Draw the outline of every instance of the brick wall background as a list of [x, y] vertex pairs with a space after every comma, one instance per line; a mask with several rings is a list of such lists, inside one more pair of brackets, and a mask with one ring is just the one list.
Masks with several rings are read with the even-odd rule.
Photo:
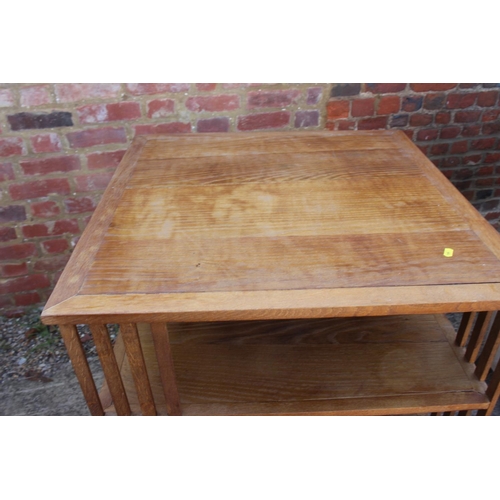
[[500, 230], [500, 84], [166, 84], [0, 84], [0, 309], [3, 313], [19, 314], [27, 307], [45, 302], [122, 156], [135, 135], [158, 133], [244, 132], [251, 130], [317, 129], [358, 130], [394, 128], [402, 129], [484, 215], [496, 228]]

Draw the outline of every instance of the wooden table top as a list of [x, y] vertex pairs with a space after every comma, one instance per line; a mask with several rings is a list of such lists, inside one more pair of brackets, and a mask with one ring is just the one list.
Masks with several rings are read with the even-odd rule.
[[500, 309], [500, 236], [402, 132], [398, 131], [350, 132], [296, 132], [157, 136], [137, 137], [118, 168], [42, 314], [44, 323], [143, 321], [197, 321], [293, 318], [430, 313]]

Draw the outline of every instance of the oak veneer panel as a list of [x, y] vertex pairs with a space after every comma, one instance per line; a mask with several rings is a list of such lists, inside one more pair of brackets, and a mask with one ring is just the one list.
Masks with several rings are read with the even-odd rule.
[[[111, 238], [103, 243], [99, 260], [90, 271], [80, 293], [92, 295], [97, 294], [192, 292], [205, 292], [251, 290], [275, 290], [316, 288], [365, 287], [496, 282], [500, 273], [500, 264], [493, 254], [480, 245], [477, 237], [471, 232], [449, 232], [445, 233], [428, 233], [336, 236], [326, 237], [299, 237], [198, 239], [196, 246], [184, 239], [169, 242], [146, 240], [134, 240], [123, 246], [117, 238]], [[443, 248], [454, 247], [454, 259], [443, 257]]]
[[[434, 407], [442, 411], [463, 408], [486, 408], [485, 385], [480, 383], [458, 358], [448, 339], [452, 328], [447, 319], [431, 316], [317, 320], [311, 322], [299, 321], [193, 324], [169, 324], [171, 344], [183, 414], [209, 414], [336, 413], [409, 413]], [[149, 328], [138, 328], [157, 409], [160, 414], [166, 414], [163, 392]], [[138, 404], [133, 382], [125, 361], [122, 374], [131, 405], [137, 412]]]
[[[217, 319], [261, 319], [283, 317], [327, 316], [489, 310], [500, 309], [499, 279], [500, 237], [401, 131], [371, 131], [363, 132], [292, 132], [149, 137], [137, 139], [124, 159], [82, 237], [41, 318], [47, 322], [95, 321], [96, 314], [108, 318], [121, 314], [120, 322], [138, 319], [147, 321]], [[441, 256], [445, 246], [456, 251], [450, 260]], [[325, 290], [318, 298], [314, 291]]]
[[240, 156], [236, 159], [232, 156], [213, 156], [197, 158], [178, 158], [154, 160], [139, 160], [126, 188], [133, 189], [143, 187], [167, 187], [183, 185], [215, 185], [261, 183], [270, 184], [286, 182], [305, 182], [346, 178], [356, 179], [362, 176], [422, 176], [421, 170], [416, 167], [411, 155], [402, 150], [396, 153], [389, 149], [370, 150], [369, 159], [364, 151], [334, 151], [309, 153], [253, 154]]
[[238, 156], [252, 154], [287, 153], [301, 153], [305, 152], [359, 150], [366, 151], [382, 149], [391, 149], [398, 152], [400, 145], [394, 142], [393, 131], [380, 132], [340, 133], [323, 132], [307, 134], [301, 133], [272, 133], [202, 134], [190, 136], [183, 135], [151, 137], [145, 147], [142, 157], [144, 159], [193, 158], [225, 155]]

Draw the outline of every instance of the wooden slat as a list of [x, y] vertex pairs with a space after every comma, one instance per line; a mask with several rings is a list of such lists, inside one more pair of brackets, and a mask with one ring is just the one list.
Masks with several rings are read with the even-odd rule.
[[91, 372], [75, 325], [60, 325], [60, 331], [76, 375], [91, 414], [95, 416], [103, 416], [104, 412], [100, 401], [93, 377]]
[[488, 331], [489, 326], [493, 313], [494, 312], [483, 312], [478, 314], [478, 317], [476, 323], [472, 332], [465, 356], [465, 359], [469, 362], [474, 363], [477, 357], [482, 346], [483, 339]]
[[491, 367], [496, 354], [500, 346], [500, 313], [497, 312], [489, 332], [487, 340], [476, 364], [477, 365], [476, 374], [480, 380], [485, 380]]
[[470, 312], [464, 312], [462, 318], [461, 322], [457, 332], [456, 343], [463, 348], [466, 344], [473, 326], [474, 322], [476, 318], [476, 313]]
[[155, 405], [145, 363], [136, 324], [132, 323], [124, 323], [120, 325], [120, 330], [123, 337], [127, 358], [131, 367], [131, 371], [137, 391], [137, 396], [139, 400], [142, 414], [147, 416], [156, 415]]
[[170, 415], [181, 415], [182, 413], [177, 387], [173, 360], [167, 327], [165, 323], [153, 323], [151, 326], [151, 331], [163, 389], [168, 413]]
[[118, 415], [131, 415], [131, 410], [127, 398], [116, 359], [113, 350], [106, 325], [101, 325], [97, 324], [91, 326], [91, 330], [104, 374]]

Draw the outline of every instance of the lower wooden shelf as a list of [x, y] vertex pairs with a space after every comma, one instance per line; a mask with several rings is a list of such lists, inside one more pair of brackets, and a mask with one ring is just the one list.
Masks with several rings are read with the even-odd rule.
[[[463, 360], [464, 349], [454, 346], [455, 330], [443, 314], [418, 316], [405, 316], [301, 320], [195, 323], [169, 323], [168, 327], [183, 415], [369, 415], [406, 414], [488, 408], [489, 401], [485, 394], [486, 385], [474, 376], [474, 366]], [[148, 324], [139, 324], [138, 328], [149, 377], [158, 413], [167, 414], [151, 333]], [[134, 384], [120, 336], [115, 344], [115, 352], [133, 414], [141, 414]], [[106, 383], [99, 394], [107, 415], [116, 413]]]

